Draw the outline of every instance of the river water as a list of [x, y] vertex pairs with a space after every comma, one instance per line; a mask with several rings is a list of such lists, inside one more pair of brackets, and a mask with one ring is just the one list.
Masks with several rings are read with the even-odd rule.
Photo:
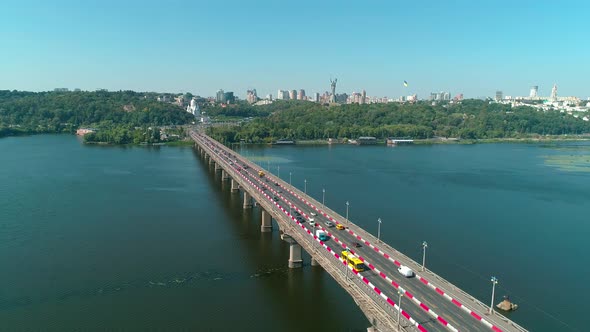
[[[260, 234], [260, 210], [243, 211], [239, 194], [234, 194], [190, 147], [123, 147], [85, 146], [73, 136], [44, 135], [0, 139], [0, 330], [232, 330], [349, 330], [364, 330], [369, 324], [351, 299], [327, 274], [307, 263], [303, 269], [287, 269], [288, 245], [280, 240], [276, 226], [272, 233]], [[376, 234], [378, 217], [382, 219], [381, 238], [416, 260], [422, 260], [421, 241], [428, 241], [427, 267], [488, 304], [491, 296], [490, 276], [497, 276], [496, 303], [505, 294], [521, 307], [509, 317], [532, 331], [587, 331], [589, 321], [580, 308], [588, 308], [590, 289], [587, 283], [590, 224], [590, 144], [566, 143], [548, 146], [512, 144], [405, 146], [233, 147], [259, 164], [304, 190], [321, 201], [324, 188], [326, 205], [345, 216], [348, 200], [350, 220]]]

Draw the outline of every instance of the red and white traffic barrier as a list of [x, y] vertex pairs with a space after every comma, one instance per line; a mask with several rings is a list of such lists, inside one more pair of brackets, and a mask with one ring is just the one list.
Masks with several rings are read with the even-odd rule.
[[[494, 331], [498, 332], [502, 332], [503, 330], [483, 318], [478, 314], [464, 305], [459, 301], [453, 298], [445, 292], [431, 283], [426, 279], [416, 273], [416, 278], [429, 287], [464, 311], [477, 320]], [[348, 228], [348, 232], [366, 245], [368, 246], [399, 267], [401, 263], [387, 254], [353, 231]], [[302, 201], [307, 205], [330, 220], [338, 224], [340, 223], [293, 191], [286, 189], [293, 195]], [[446, 326], [448, 325], [444, 319], [437, 317], [437, 319]], [[420, 306], [426, 310], [427, 306], [420, 304]], [[392, 284], [397, 287], [394, 280]]]

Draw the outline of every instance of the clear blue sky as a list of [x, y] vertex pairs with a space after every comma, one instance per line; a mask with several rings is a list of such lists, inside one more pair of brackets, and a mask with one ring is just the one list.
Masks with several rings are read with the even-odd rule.
[[[449, 91], [454, 95], [461, 92], [467, 97], [490, 96], [499, 88], [506, 95], [527, 95], [531, 85], [539, 85], [540, 95], [549, 95], [552, 84], [557, 82], [560, 95], [590, 96], [590, 5], [588, 1], [503, 0], [485, 1], [307, 1], [124, 1], [34, 1], [5, 1], [0, 8], [0, 89], [50, 90], [56, 87], [173, 92], [190, 92], [208, 97], [220, 88], [243, 97], [247, 88], [256, 88], [260, 94], [276, 93], [277, 89], [305, 89], [308, 94], [329, 90], [329, 77], [338, 77], [338, 92], [367, 91], [368, 95], [396, 97], [402, 94], [417, 93], [422, 98], [432, 91]], [[403, 80], [409, 81], [409, 88], [403, 88]]]

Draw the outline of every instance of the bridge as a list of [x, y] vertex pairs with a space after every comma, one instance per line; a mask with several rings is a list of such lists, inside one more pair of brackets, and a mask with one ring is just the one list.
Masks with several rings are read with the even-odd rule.
[[[190, 135], [195, 142], [195, 147], [204, 160], [213, 165], [216, 171], [220, 171], [222, 181], [231, 181], [231, 192], [243, 192], [243, 209], [251, 208], [254, 201], [262, 209], [261, 232], [269, 232], [272, 228], [272, 219], [276, 220], [281, 238], [290, 244], [288, 264], [290, 268], [302, 267], [302, 249], [311, 256], [311, 266], [321, 266], [352, 298], [367, 318], [371, 325], [368, 330], [385, 331], [493, 331], [522, 332], [527, 330], [513, 322], [481, 302], [428, 269], [422, 271], [422, 266], [293, 186], [270, 174], [259, 175], [260, 167], [227, 147], [206, 135], [200, 130], [191, 130]], [[367, 268], [360, 272], [342, 256], [344, 252], [355, 255]], [[398, 271], [401, 266], [409, 267], [414, 273], [414, 277], [405, 277]], [[317, 233], [318, 229], [330, 236], [322, 241]]]

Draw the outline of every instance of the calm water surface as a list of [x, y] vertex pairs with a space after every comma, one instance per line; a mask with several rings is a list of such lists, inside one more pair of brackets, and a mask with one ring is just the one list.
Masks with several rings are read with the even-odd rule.
[[[325, 273], [307, 265], [298, 271], [287, 269], [288, 246], [279, 239], [277, 231], [260, 234], [260, 210], [242, 211], [240, 196], [231, 192], [191, 148], [165, 148], [84, 146], [73, 136], [40, 136], [0, 139], [0, 314], [0, 330], [66, 330], [70, 329], [177, 330], [364, 330], [369, 324], [348, 295]], [[429, 241], [427, 266], [488, 304], [491, 297], [490, 275], [498, 276], [497, 300], [508, 294], [521, 307], [509, 317], [533, 331], [587, 331], [589, 321], [579, 308], [588, 308], [590, 289], [586, 282], [590, 269], [587, 264], [590, 202], [590, 144], [561, 144], [556, 146], [492, 144], [398, 147], [363, 147], [341, 146], [260, 148], [235, 148], [276, 173], [286, 180], [302, 189], [307, 178], [307, 192], [321, 201], [323, 187], [326, 191], [326, 204], [344, 215], [348, 199], [350, 219], [375, 234], [379, 217], [383, 220], [381, 238], [416, 260], [421, 260], [421, 241]]]

